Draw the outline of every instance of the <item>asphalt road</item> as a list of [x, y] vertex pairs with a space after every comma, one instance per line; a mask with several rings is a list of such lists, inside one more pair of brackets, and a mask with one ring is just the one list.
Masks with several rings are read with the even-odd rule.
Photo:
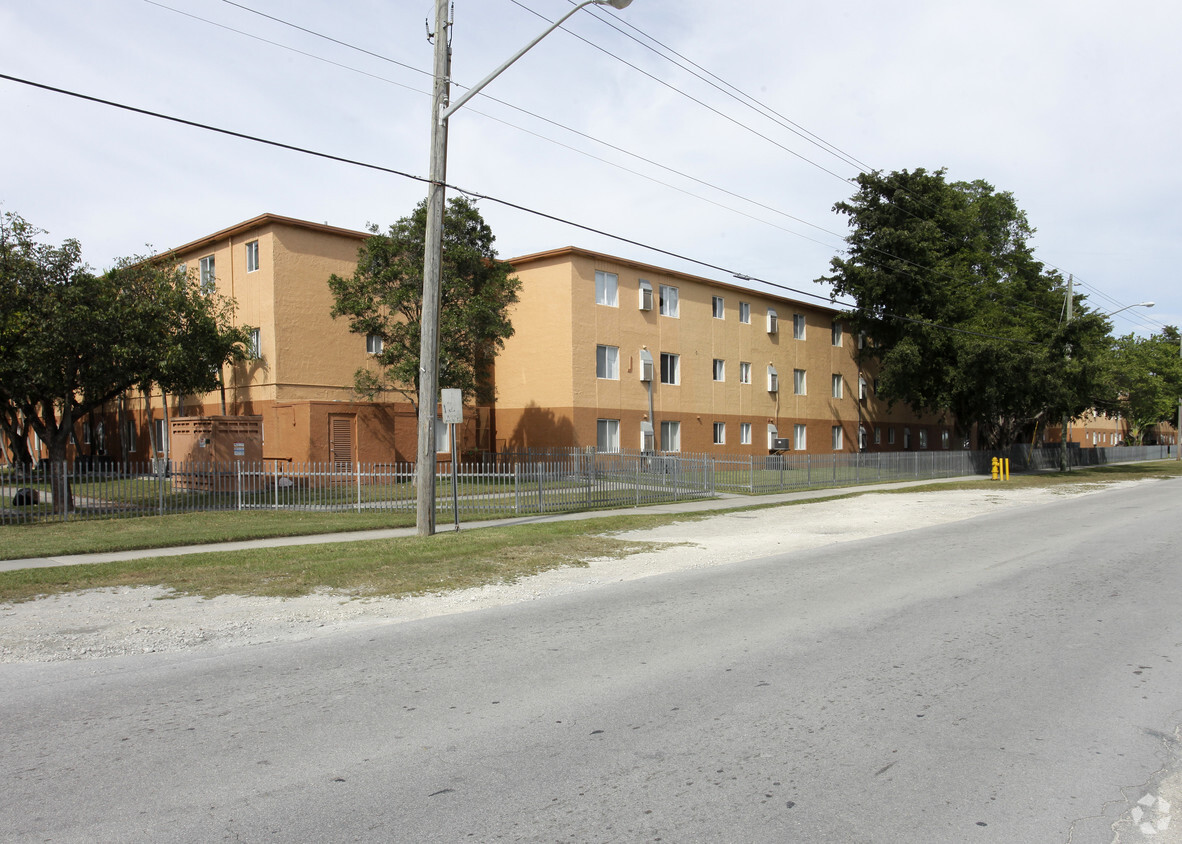
[[68, 664], [0, 665], [0, 841], [795, 842], [1114, 842], [1155, 841], [1173, 840], [1182, 819], [1168, 828], [1182, 710], [1181, 482], [1167, 480], [830, 548], [609, 585], [560, 598], [210, 656], [150, 655]]

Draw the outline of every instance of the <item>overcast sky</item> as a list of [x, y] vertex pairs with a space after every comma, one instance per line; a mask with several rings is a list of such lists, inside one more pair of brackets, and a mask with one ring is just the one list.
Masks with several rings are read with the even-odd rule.
[[[862, 169], [947, 168], [950, 180], [982, 179], [1014, 195], [1035, 228], [1038, 259], [1074, 277], [1093, 306], [1109, 311], [1149, 299], [1158, 305], [1114, 316], [1115, 333], [1149, 333], [1182, 321], [1180, 106], [1182, 3], [1159, 0], [985, 0], [830, 0], [821, 4], [760, 0], [636, 0], [624, 11], [584, 9], [485, 90], [500, 103], [478, 96], [451, 119], [449, 183], [626, 238], [626, 243], [482, 200], [503, 259], [572, 244], [734, 283], [734, 272], [826, 296], [815, 280], [841, 246], [845, 222], [831, 207], [854, 192], [849, 179]], [[425, 35], [431, 0], [0, 0], [0, 73], [424, 177], [428, 171], [431, 47]], [[267, 211], [358, 230], [404, 217], [426, 193], [422, 182], [252, 143], [0, 80], [0, 209], [19, 213], [55, 241], [77, 237], [89, 263], [100, 270], [121, 256], [171, 248]], [[455, 0], [453, 80], [474, 84], [570, 6], [569, 0]], [[700, 80], [650, 48], [656, 42], [755, 99], [765, 115]], [[711, 269], [645, 247], [723, 268]]]

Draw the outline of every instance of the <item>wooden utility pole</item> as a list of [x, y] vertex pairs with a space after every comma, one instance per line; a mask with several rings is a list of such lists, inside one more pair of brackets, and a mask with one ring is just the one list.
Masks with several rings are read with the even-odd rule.
[[448, 0], [436, 0], [436, 15], [434, 35], [434, 86], [431, 114], [431, 148], [424, 263], [418, 407], [418, 433], [416, 475], [417, 502], [416, 509], [416, 526], [419, 537], [435, 534], [435, 491], [436, 469], [435, 426], [439, 379], [439, 322], [441, 303], [442, 230], [444, 213], [447, 152], [447, 120], [443, 113], [449, 102], [450, 82], [450, 28]]
[[[1062, 418], [1060, 467], [1060, 471], [1065, 471], [1069, 469], [1068, 439], [1069, 435], [1069, 419], [1065, 412]], [[1073, 317], [1073, 275], [1069, 275], [1067, 291], [1065, 324], [1069, 324]], [[1068, 349], [1068, 359], [1070, 359], [1070, 349]]]

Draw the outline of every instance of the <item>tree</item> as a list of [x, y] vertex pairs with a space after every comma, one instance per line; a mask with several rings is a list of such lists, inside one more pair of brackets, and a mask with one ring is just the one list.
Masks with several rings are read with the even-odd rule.
[[1176, 327], [1167, 326], [1162, 333], [1144, 339], [1130, 334], [1114, 340], [1111, 370], [1116, 398], [1114, 409], [1129, 421], [1131, 437], [1138, 443], [1142, 443], [1146, 429], [1158, 424], [1175, 422], [1179, 398], [1182, 394], [1182, 362], [1179, 331]]
[[[380, 350], [374, 354], [380, 373], [361, 367], [355, 374], [355, 392], [370, 399], [383, 390], [397, 390], [418, 407], [424, 246], [426, 223], [426, 200], [382, 235], [376, 225], [369, 227], [373, 234], [360, 248], [357, 267], [351, 279], [333, 275], [328, 282], [335, 301], [331, 316], [348, 318], [351, 332], [380, 340]], [[444, 220], [439, 365], [439, 386], [459, 389], [479, 403], [489, 403], [493, 399], [488, 370], [495, 355], [514, 331], [507, 312], [517, 300], [521, 282], [511, 275], [513, 267], [496, 259], [494, 236], [473, 202], [460, 196], [449, 201]]]
[[942, 171], [921, 170], [860, 174], [856, 195], [833, 209], [849, 218], [846, 256], [831, 259], [832, 275], [820, 279], [833, 285], [834, 297], [851, 296], [857, 305], [848, 315], [854, 327], [870, 338], [862, 353], [880, 365], [880, 395], [891, 401], [903, 401], [918, 413], [952, 414], [959, 432], [966, 437], [975, 425], [981, 442], [987, 448], [1005, 448], [1038, 423], [1078, 415], [1093, 404], [1102, 379], [1101, 353], [1106, 344], [1107, 322], [1078, 303], [1073, 320], [1065, 319], [1066, 284], [1059, 274], [1043, 270], [1028, 242], [1034, 231], [1010, 193], [998, 192], [984, 181], [948, 183]]
[[[214, 387], [221, 365], [245, 352], [237, 348], [248, 335], [248, 328], [231, 326], [232, 303], [202, 291], [196, 280], [185, 275], [169, 260], [126, 259], [104, 274], [95, 274], [83, 263], [79, 242], [67, 239], [59, 248], [36, 241], [42, 233], [17, 215], [7, 212], [0, 227], [0, 394], [5, 418], [19, 417], [45, 444], [51, 466], [64, 465], [75, 422], [93, 409], [135, 387], [157, 383], [178, 391], [203, 392]], [[65, 473], [51, 473], [55, 509], [61, 511], [71, 506]]]

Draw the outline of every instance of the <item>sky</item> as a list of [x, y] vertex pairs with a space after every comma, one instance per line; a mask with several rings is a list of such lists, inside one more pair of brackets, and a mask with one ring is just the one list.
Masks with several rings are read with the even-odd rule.
[[[1182, 109], [1176, 87], [1182, 78], [1182, 3], [1151, 1], [1048, 0], [835, 0], [809, 4], [770, 0], [636, 0], [626, 10], [592, 6], [577, 13], [450, 118], [448, 183], [489, 197], [478, 202], [503, 259], [573, 245], [731, 283], [741, 275], [782, 285], [775, 292], [805, 301], [828, 301], [828, 287], [816, 282], [842, 248], [847, 221], [831, 209], [854, 193], [853, 179], [861, 170], [946, 169], [950, 181], [982, 179], [1013, 195], [1034, 228], [1036, 258], [1076, 280], [1076, 292], [1104, 313], [1150, 300], [1113, 316], [1114, 334], [1150, 334], [1182, 322], [1182, 294], [1176, 275], [1182, 263]], [[46, 242], [78, 239], [88, 264], [103, 270], [120, 257], [167, 250], [266, 212], [354, 229], [394, 223], [426, 195], [434, 2], [422, 0], [0, 0], [0, 74], [407, 174], [418, 179], [301, 154], [0, 79], [0, 206], [46, 231]], [[483, 77], [572, 7], [571, 0], [454, 0], [452, 95]]]

